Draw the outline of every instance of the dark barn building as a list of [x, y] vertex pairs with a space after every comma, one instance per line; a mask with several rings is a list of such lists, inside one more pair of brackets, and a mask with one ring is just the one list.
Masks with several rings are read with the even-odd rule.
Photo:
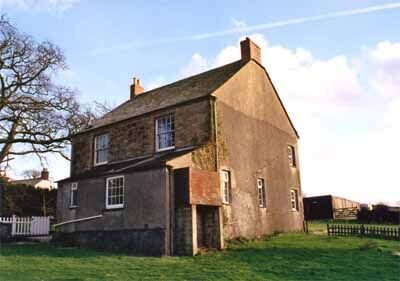
[[322, 195], [324, 196], [304, 197], [303, 201], [305, 220], [311, 220], [334, 219], [356, 219], [357, 215], [357, 212], [360, 208], [360, 203], [346, 199], [335, 196], [329, 195]]

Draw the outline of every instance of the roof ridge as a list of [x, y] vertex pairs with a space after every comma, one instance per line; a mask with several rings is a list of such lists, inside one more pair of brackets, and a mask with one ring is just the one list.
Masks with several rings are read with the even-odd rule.
[[237, 60], [230, 63], [210, 69], [200, 73], [183, 78], [178, 80], [158, 87], [144, 92], [137, 96], [132, 100], [133, 99], [130, 99], [122, 103], [101, 117], [100, 119], [107, 116], [108, 115], [126, 104], [134, 101], [135, 100], [142, 98], [151, 93], [157, 91], [161, 90], [174, 84], [183, 82], [186, 80], [192, 79], [197, 77], [203, 75], [210, 73], [210, 72], [218, 70], [222, 68], [230, 66], [234, 64], [239, 64], [240, 62], [244, 65], [245, 63], [241, 60]]
[[8, 182], [12, 183], [27, 182], [36, 182], [36, 181], [38, 182], [44, 179], [40, 178], [36, 178], [34, 179], [23, 179], [11, 180]]
[[79, 132], [76, 135], [102, 127], [114, 123], [125, 120], [172, 106], [212, 95], [221, 85], [225, 83], [248, 62], [238, 60], [203, 72], [202, 72], [162, 86], [143, 93], [133, 99], [124, 102], [100, 118], [96, 119], [92, 124]]
[[147, 94], [152, 92], [156, 90], [159, 90], [165, 87], [167, 87], [173, 84], [182, 82], [186, 80], [192, 79], [201, 75], [210, 73], [211, 72], [237, 63], [241, 62], [241, 60], [238, 60], [233, 62], [217, 67], [213, 68], [197, 74], [180, 79], [174, 82], [169, 83], [164, 85], [150, 90], [142, 93], [138, 97], [142, 96], [143, 94]]

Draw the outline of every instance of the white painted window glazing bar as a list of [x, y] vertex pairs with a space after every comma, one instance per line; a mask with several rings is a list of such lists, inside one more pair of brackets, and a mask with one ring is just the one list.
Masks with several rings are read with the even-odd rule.
[[297, 211], [299, 210], [298, 199], [298, 191], [294, 189], [293, 188], [290, 192], [291, 200], [291, 207], [293, 211]]
[[116, 208], [120, 208], [124, 207], [124, 177], [122, 176], [117, 176], [115, 177], [107, 178], [106, 189], [106, 208], [109, 209]]
[[108, 134], [104, 134], [102, 135], [96, 136], [95, 139], [95, 165], [97, 165], [104, 164], [108, 162], [108, 152], [109, 142], [109, 138]]
[[266, 207], [266, 201], [265, 188], [265, 184], [264, 179], [260, 178], [257, 179], [258, 195], [258, 199], [259, 207], [264, 208]]
[[71, 183], [70, 198], [70, 207], [76, 207], [77, 205], [78, 188], [78, 183], [74, 182], [76, 183]]
[[172, 149], [175, 147], [175, 128], [174, 115], [172, 114], [167, 116], [166, 116], [156, 119], [156, 149], [157, 151], [161, 151], [165, 150]]
[[223, 203], [229, 204], [231, 200], [231, 183], [230, 172], [228, 171], [222, 171], [221, 175], [222, 179], [221, 178], [222, 199]]

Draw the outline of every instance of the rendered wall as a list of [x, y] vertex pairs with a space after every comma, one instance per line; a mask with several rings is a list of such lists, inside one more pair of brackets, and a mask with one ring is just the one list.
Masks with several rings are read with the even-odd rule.
[[[242, 236], [249, 237], [255, 237], [279, 231], [292, 231], [301, 230], [303, 226], [303, 213], [299, 167], [299, 161], [296, 135], [263, 69], [256, 62], [252, 61], [245, 66], [214, 94], [217, 98], [217, 106], [218, 130], [221, 140], [218, 144], [220, 170], [225, 169], [231, 171], [232, 189], [232, 203], [223, 205], [223, 215], [224, 237], [226, 239]], [[264, 178], [266, 189], [266, 208], [260, 208], [258, 204], [258, 197], [257, 180], [258, 176]], [[292, 211], [290, 203], [290, 192], [291, 188], [298, 189], [300, 211]], [[294, 146], [296, 151], [297, 167], [289, 167], [287, 149], [288, 144]]]
[[[64, 222], [70, 220], [85, 218], [93, 216], [102, 215], [101, 218], [69, 224], [59, 227], [59, 232], [69, 232], [82, 233], [86, 238], [85, 233], [91, 232], [128, 231], [135, 232], [136, 237], [143, 240], [143, 243], [147, 243], [143, 237], [162, 237], [163, 241], [153, 241], [163, 246], [163, 254], [168, 254], [170, 251], [169, 239], [170, 231], [170, 214], [169, 210], [170, 199], [167, 169], [156, 169], [158, 170], [138, 171], [123, 175], [125, 179], [124, 194], [124, 207], [120, 209], [106, 209], [105, 203], [106, 185], [106, 177], [100, 177], [78, 181], [78, 203], [76, 208], [70, 208], [69, 204], [70, 200], [70, 183], [64, 183], [59, 188], [57, 198], [57, 218], [59, 222]], [[97, 234], [106, 237], [113, 237], [118, 234]], [[148, 232], [153, 233], [161, 233], [163, 234], [151, 235], [140, 235]], [[135, 245], [135, 242], [128, 239], [130, 245]], [[76, 238], [76, 242], [81, 240]]]

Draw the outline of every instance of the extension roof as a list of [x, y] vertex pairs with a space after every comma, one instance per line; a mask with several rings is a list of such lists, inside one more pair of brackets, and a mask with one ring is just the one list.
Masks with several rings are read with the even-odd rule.
[[112, 163], [108, 163], [100, 166], [96, 166], [91, 169], [80, 174], [76, 176], [72, 176], [58, 181], [56, 182], [60, 183], [89, 178], [104, 176], [110, 176], [112, 175], [130, 171], [138, 171], [152, 169], [156, 169], [160, 168], [165, 167], [167, 161], [184, 155], [193, 151], [199, 147], [197, 146], [190, 146], [185, 148], [177, 149], [172, 151], [168, 151], [162, 152], [158, 154], [145, 156]]

